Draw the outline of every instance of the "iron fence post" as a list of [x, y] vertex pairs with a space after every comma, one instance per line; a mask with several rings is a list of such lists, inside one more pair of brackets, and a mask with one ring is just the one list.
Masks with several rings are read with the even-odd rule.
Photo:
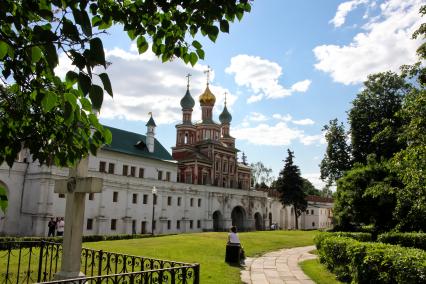
[[43, 239], [41, 242], [40, 248], [39, 261], [38, 269], [37, 282], [41, 282], [42, 265], [43, 261], [42, 262], [43, 258], [43, 253], [45, 242]]
[[199, 280], [200, 268], [200, 264], [196, 264], [194, 268], [194, 284], [199, 284]]

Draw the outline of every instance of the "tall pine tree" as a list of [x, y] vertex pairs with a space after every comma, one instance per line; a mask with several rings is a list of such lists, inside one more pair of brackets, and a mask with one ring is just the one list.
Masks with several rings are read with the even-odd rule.
[[295, 217], [296, 229], [298, 229], [298, 217], [306, 210], [307, 206], [306, 195], [303, 189], [303, 180], [301, 176], [300, 170], [298, 166], [293, 164], [294, 153], [288, 149], [288, 157], [284, 160], [285, 164], [283, 170], [281, 171], [276, 184], [277, 189], [280, 193], [280, 201], [284, 206], [288, 205], [293, 206], [294, 210]]

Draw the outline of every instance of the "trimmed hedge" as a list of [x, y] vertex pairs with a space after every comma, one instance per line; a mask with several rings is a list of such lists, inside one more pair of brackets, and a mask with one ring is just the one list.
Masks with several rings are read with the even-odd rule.
[[426, 250], [426, 233], [414, 233], [416, 232], [410, 233], [388, 232], [389, 233], [380, 234], [378, 237], [377, 241], [384, 243], [398, 245], [405, 247], [411, 247]]
[[[62, 237], [0, 237], [0, 250], [7, 250], [8, 246], [5, 242], [28, 242], [28, 244], [26, 245], [22, 243], [13, 247], [25, 247], [34, 246], [34, 242], [38, 242], [42, 240], [50, 242], [62, 243]], [[122, 234], [120, 235], [87, 235], [82, 237], [82, 242], [93, 242], [113, 240], [136, 239], [143, 238], [152, 237], [152, 235], [140, 234]], [[155, 237], [161, 236], [163, 235], [155, 235]]]
[[320, 261], [326, 265], [341, 281], [356, 283], [426, 283], [426, 252], [420, 249], [408, 248], [404, 248], [399, 246], [380, 243], [362, 242], [346, 237], [329, 236], [321, 241], [319, 250]]
[[366, 241], [372, 241], [372, 238], [371, 233], [361, 232], [321, 232], [315, 236], [314, 241], [318, 249], [321, 247], [321, 243], [325, 238], [332, 237], [345, 237], [365, 242]]

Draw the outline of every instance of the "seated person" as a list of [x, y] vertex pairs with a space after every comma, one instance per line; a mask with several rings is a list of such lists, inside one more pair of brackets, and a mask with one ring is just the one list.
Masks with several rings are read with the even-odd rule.
[[232, 226], [230, 230], [231, 231], [228, 235], [228, 244], [237, 244], [241, 246], [241, 244], [239, 238], [237, 234], [237, 230], [236, 226]]
[[241, 243], [237, 234], [237, 229], [235, 226], [231, 226], [231, 231], [228, 235], [228, 241], [226, 249], [226, 255], [225, 260], [226, 262], [235, 263], [244, 263], [244, 251], [241, 245]]

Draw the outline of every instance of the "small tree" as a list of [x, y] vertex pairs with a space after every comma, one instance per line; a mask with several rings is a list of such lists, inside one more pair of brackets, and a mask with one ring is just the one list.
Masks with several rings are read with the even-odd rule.
[[335, 184], [336, 180], [343, 176], [343, 173], [348, 170], [351, 166], [350, 148], [346, 141], [347, 135], [343, 123], [339, 124], [337, 119], [332, 119], [334, 120], [330, 120], [329, 124], [323, 127], [323, 131], [326, 131], [325, 136], [327, 142], [327, 146], [325, 154], [323, 159], [320, 164], [321, 179], [326, 182], [327, 188]]
[[250, 166], [252, 174], [252, 181], [253, 185], [255, 188], [268, 186], [271, 183], [272, 179], [272, 169], [270, 168], [265, 167], [263, 163], [259, 161], [259, 162], [255, 163], [251, 163]]
[[276, 187], [280, 195], [280, 201], [284, 206], [288, 205], [292, 205], [294, 208], [295, 219], [296, 225], [296, 229], [298, 229], [298, 217], [305, 211], [307, 207], [306, 194], [303, 189], [304, 182], [301, 176], [300, 170], [298, 166], [293, 164], [294, 153], [288, 149], [288, 157], [284, 160], [285, 164], [283, 170], [281, 171], [276, 183]]
[[304, 191], [306, 195], [311, 195], [320, 196], [322, 195], [322, 191], [318, 190], [308, 179], [302, 177], [303, 185], [303, 191]]

